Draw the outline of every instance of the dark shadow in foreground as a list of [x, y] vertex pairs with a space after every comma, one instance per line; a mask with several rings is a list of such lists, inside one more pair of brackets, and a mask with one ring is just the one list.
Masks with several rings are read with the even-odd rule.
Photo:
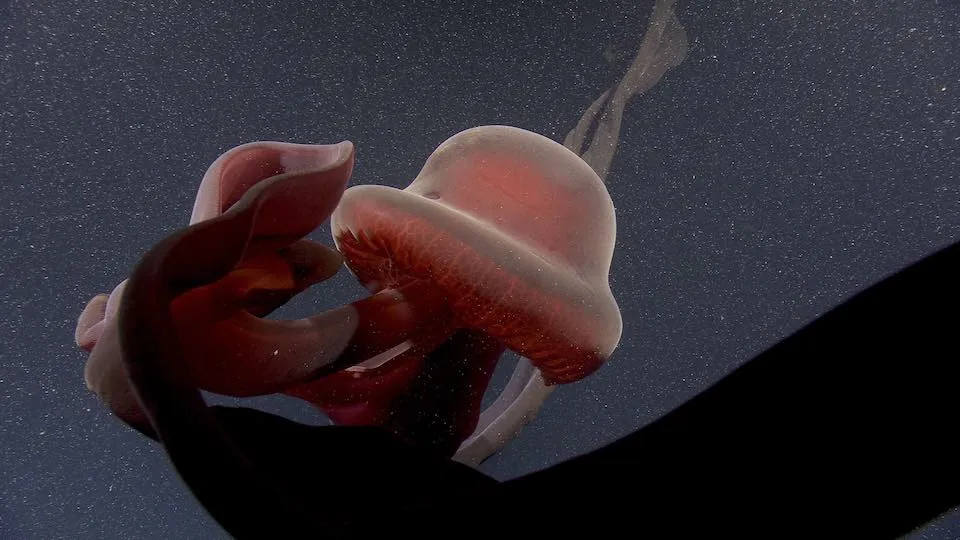
[[[176, 468], [200, 501], [227, 531], [238, 538], [419, 536], [487, 537], [504, 534], [569, 535], [580, 528], [598, 536], [625, 531], [637, 536], [665, 531], [676, 538], [703, 531], [724, 535], [896, 537], [921, 525], [960, 503], [960, 438], [950, 437], [960, 418], [957, 336], [960, 322], [960, 243], [954, 244], [866, 290], [747, 363], [698, 396], [653, 423], [601, 449], [502, 484], [453, 461], [420, 454], [375, 428], [306, 426], [260, 411], [206, 406], [198, 390], [180, 382], [180, 355], [169, 316], [169, 301], [180, 292], [219, 278], [239, 259], [259, 206], [256, 201], [242, 209], [176, 233], [152, 249], [136, 268], [122, 306], [121, 335], [124, 357], [141, 403]], [[215, 240], [217, 249], [199, 249]]]

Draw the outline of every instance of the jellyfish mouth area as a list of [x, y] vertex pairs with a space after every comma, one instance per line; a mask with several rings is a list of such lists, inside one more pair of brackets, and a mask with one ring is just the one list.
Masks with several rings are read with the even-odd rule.
[[[409, 444], [452, 456], [459, 446], [475, 429], [481, 412], [481, 400], [488, 387], [492, 373], [503, 350], [502, 344], [478, 330], [467, 329], [458, 318], [449, 315], [423, 321], [423, 326], [406, 340], [359, 363], [287, 392], [313, 404], [338, 425], [366, 425], [381, 426]], [[398, 289], [409, 280], [420, 281], [397, 273], [387, 288]], [[480, 343], [478, 350], [473, 343]]]
[[408, 351], [414, 346], [413, 341], [409, 340], [405, 341], [369, 359], [344, 369], [347, 372], [363, 374], [375, 372], [379, 368], [383, 367], [392, 362], [404, 353]]

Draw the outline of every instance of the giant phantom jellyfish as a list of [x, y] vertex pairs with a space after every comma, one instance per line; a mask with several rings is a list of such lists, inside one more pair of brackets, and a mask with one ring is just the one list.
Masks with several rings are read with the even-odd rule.
[[[244, 200], [267, 200], [234, 268], [215, 282], [177, 292], [170, 309], [178, 343], [186, 356], [182, 375], [200, 388], [238, 397], [285, 391], [316, 404], [340, 424], [381, 425], [411, 442], [451, 455], [478, 425], [480, 402], [495, 363], [507, 347], [532, 360], [552, 383], [569, 383], [590, 374], [608, 358], [619, 340], [622, 320], [607, 281], [615, 238], [613, 203], [597, 175], [573, 153], [549, 139], [517, 128], [489, 126], [468, 130], [449, 139], [432, 155], [420, 175], [406, 191], [380, 186], [357, 186], [342, 194], [353, 164], [353, 146], [250, 143], [227, 152], [210, 167], [201, 185], [191, 221], [195, 226], [245, 209]], [[109, 298], [102, 294], [89, 303], [77, 325], [77, 343], [91, 351], [86, 380], [122, 419], [141, 430], [147, 428], [119, 359], [123, 352], [117, 342], [117, 308], [125, 291], [122, 283]], [[267, 320], [262, 317], [310, 286], [331, 276], [340, 264], [340, 254], [303, 237], [331, 215], [337, 244], [356, 275], [375, 295], [300, 321]]]
[[[464, 322], [452, 312], [441, 294], [424, 294], [424, 285], [387, 289], [380, 295], [292, 324], [257, 321], [294, 295], [335, 273], [341, 259], [322, 244], [302, 239], [286, 246], [276, 244], [276, 239], [257, 238], [239, 266], [221, 281], [178, 299], [180, 329], [194, 359], [187, 364], [200, 387], [231, 395], [253, 395], [281, 390], [314, 401], [341, 424], [385, 424], [395, 431], [409, 430], [410, 410], [444, 409], [459, 434], [451, 434], [458, 441], [474, 423], [479, 427], [465, 439], [453, 459], [475, 466], [510, 441], [537, 411], [554, 387], [547, 385], [542, 372], [527, 359], [521, 359], [501, 396], [477, 418], [476, 411], [493, 367], [507, 344], [520, 351], [528, 344], [520, 337], [509, 343], [494, 331], [462, 329], [451, 335], [451, 329]], [[688, 42], [673, 10], [674, 0], [658, 0], [635, 58], [621, 79], [592, 103], [563, 144], [585, 161], [605, 181], [618, 141], [624, 106], [631, 98], [652, 88], [668, 70], [683, 61]], [[298, 174], [314, 179], [307, 189], [325, 192], [337, 186], [323, 178], [347, 178], [352, 168], [352, 145], [289, 145], [284, 143], [253, 143], [233, 149], [217, 160], [204, 177], [190, 224], [213, 219], [230, 209], [245, 193], [274, 174]], [[98, 295], [87, 306], [77, 325], [76, 342], [92, 353], [87, 365], [87, 381], [124, 420], [143, 427], [143, 418], [126, 384], [126, 374], [117, 359], [116, 312], [126, 286], [124, 281], [110, 296]], [[321, 337], [319, 350], [299, 366], [311, 366], [320, 359], [344, 367], [362, 361], [360, 365], [318, 380], [316, 374], [297, 366], [297, 356], [306, 352], [292, 343], [311, 343]], [[254, 333], [264, 341], [249, 347], [246, 339], [227, 339], [228, 348], [222, 349], [217, 344], [245, 325], [271, 327], [270, 331]], [[355, 340], [339, 344], [337, 328], [353, 328]], [[193, 311], [225, 320], [195, 320], [188, 315]], [[339, 152], [349, 150], [349, 159], [333, 163]], [[309, 327], [322, 328], [323, 336], [309, 336]], [[589, 363], [565, 367], [573, 371], [588, 369]], [[327, 216], [312, 215], [314, 225]], [[537, 365], [550, 369], [543, 356]], [[435, 392], [436, 384], [444, 384], [442, 392]], [[434, 401], [419, 398], [429, 393]], [[345, 315], [357, 311], [352, 320]]]

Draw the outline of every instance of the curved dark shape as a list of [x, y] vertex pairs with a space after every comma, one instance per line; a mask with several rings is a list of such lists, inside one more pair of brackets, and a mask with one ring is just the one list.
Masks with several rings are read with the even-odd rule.
[[[455, 522], [472, 506], [492, 516], [516, 503], [537, 516], [566, 507], [577, 493], [609, 493], [610, 497], [581, 497], [576, 500], [577, 515], [616, 516], [638, 536], [663, 529], [678, 538], [700, 531], [723, 537], [724, 532], [770, 536], [892, 538], [908, 532], [960, 503], [960, 442], [953, 433], [960, 418], [960, 362], [957, 354], [960, 292], [960, 243], [956, 243], [863, 291], [731, 373], [715, 385], [650, 425], [601, 449], [502, 485], [493, 496], [439, 504], [436, 513]], [[562, 532], [563, 523], [547, 523], [541, 533]]]
[[[951, 429], [960, 419], [956, 330], [960, 321], [960, 243], [950, 246], [862, 292], [728, 375], [714, 386], [652, 424], [601, 449], [500, 485], [449, 461], [410, 451], [392, 437], [359, 427], [305, 427], [255, 411], [208, 409], [196, 389], [182, 381], [183, 355], [176, 337], [168, 303], [184, 290], [212, 282], [230, 270], [242, 254], [261, 203], [255, 196], [238, 210], [173, 235], [149, 252], [136, 268], [121, 306], [120, 343], [136, 394], [177, 469], [199, 499], [231, 534], [238, 537], [329, 535], [337, 537], [466, 534], [471, 537], [504, 533], [569, 534], [580, 525], [597, 534], [627, 530], [638, 535], [667, 531], [675, 537], [708, 530], [713, 534], [770, 534], [771, 526], [788, 529], [786, 536], [837, 535], [892, 537], [905, 533], [960, 503], [960, 446]], [[376, 508], [376, 520], [331, 501], [343, 490], [383, 501], [379, 493], [412, 493]], [[355, 459], [368, 466], [371, 455], [383, 465], [375, 475], [365, 475]], [[308, 454], [288, 454], [281, 449], [300, 446], [312, 448]], [[517, 511], [543, 519], [517, 520]], [[283, 447], [267, 443], [275, 437], [285, 441]]]

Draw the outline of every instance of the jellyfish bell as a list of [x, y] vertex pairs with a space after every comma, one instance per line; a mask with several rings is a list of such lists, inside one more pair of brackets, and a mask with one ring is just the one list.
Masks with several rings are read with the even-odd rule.
[[486, 126], [470, 129], [451, 137], [434, 152], [417, 178], [404, 190], [372, 185], [352, 187], [345, 192], [331, 219], [335, 241], [352, 273], [373, 292], [421, 283], [415, 294], [439, 294], [448, 301], [456, 325], [483, 330], [535, 364], [550, 384], [575, 382], [596, 370], [612, 353], [620, 338], [623, 321], [607, 280], [616, 236], [613, 204], [601, 180], [587, 164], [566, 148], [543, 136], [508, 126]]

